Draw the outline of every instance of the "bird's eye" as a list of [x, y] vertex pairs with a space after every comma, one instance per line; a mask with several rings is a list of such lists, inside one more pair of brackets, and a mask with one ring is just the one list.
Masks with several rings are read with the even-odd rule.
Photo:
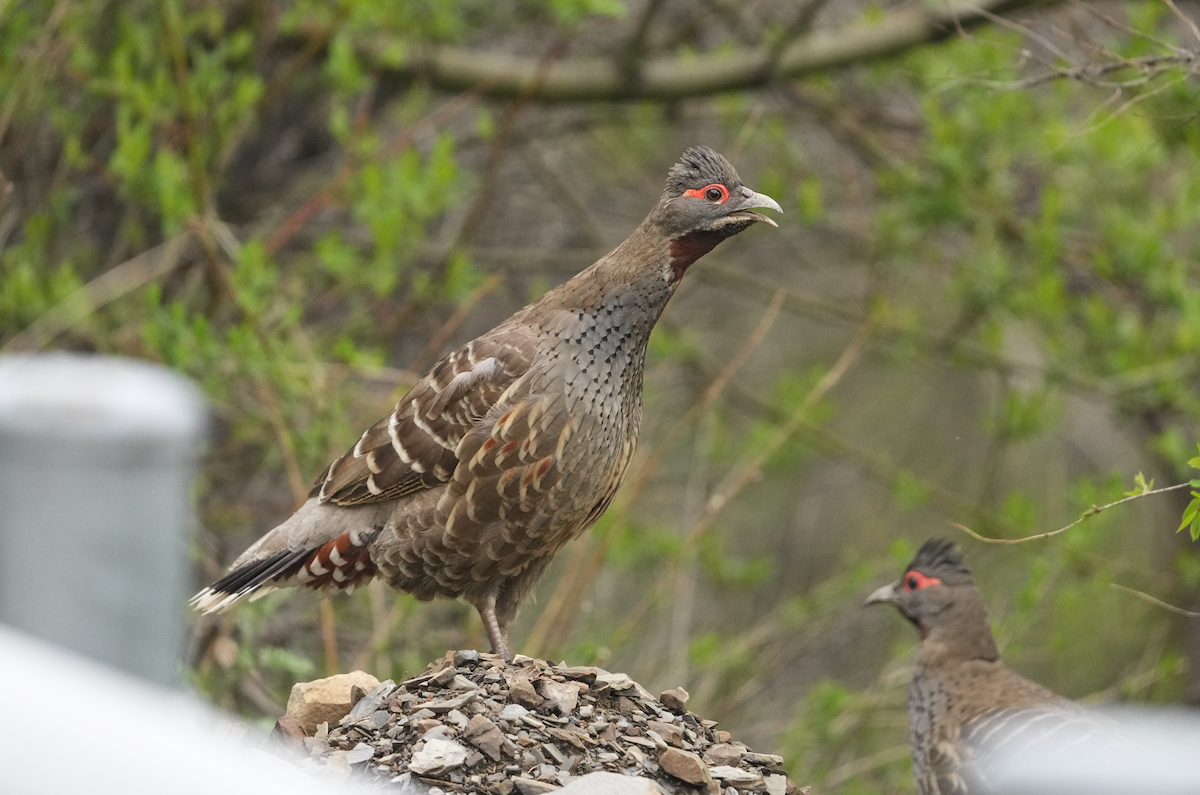
[[942, 584], [941, 578], [927, 576], [917, 571], [912, 571], [907, 573], [903, 579], [903, 586], [905, 591], [914, 591]]
[[689, 197], [703, 199], [713, 203], [723, 203], [729, 198], [729, 191], [727, 187], [720, 183], [710, 183], [702, 188], [696, 189], [691, 189], [684, 191], [683, 195]]

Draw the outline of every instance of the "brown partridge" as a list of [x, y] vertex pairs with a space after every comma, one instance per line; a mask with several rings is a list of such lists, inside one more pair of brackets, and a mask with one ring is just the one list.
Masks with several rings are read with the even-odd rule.
[[734, 168], [718, 152], [694, 146], [670, 169], [662, 198], [628, 239], [591, 266], [480, 337], [444, 358], [347, 452], [319, 475], [308, 499], [290, 518], [264, 535], [234, 561], [228, 573], [193, 597], [192, 605], [207, 613], [226, 609], [241, 598], [284, 586], [301, 585], [328, 591], [343, 591], [376, 577], [421, 599], [462, 597], [478, 609], [494, 652], [509, 658], [506, 629], [558, 549], [592, 525], [610, 504], [632, 457], [641, 424], [644, 359], [650, 333], [688, 267], [722, 241], [759, 222], [777, 225], [754, 208], [781, 209], [775, 201], [744, 186]]
[[954, 543], [932, 538], [921, 547], [900, 581], [873, 591], [865, 604], [892, 603], [917, 628], [922, 639], [908, 695], [910, 738], [917, 789], [920, 795], [973, 795], [994, 792], [989, 783], [999, 765], [1020, 759], [1023, 751], [1037, 749], [1038, 753], [1080, 746], [1121, 746], [1126, 740], [1114, 723], [1013, 672], [1001, 661], [982, 596]]

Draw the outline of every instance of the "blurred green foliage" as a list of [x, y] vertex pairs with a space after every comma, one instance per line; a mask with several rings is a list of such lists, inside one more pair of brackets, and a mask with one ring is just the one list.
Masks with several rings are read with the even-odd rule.
[[[1024, 76], [1021, 33], [996, 28], [781, 89], [679, 103], [529, 110], [528, 103], [441, 96], [419, 80], [394, 82], [387, 71], [413, 49], [436, 41], [511, 48], [638, 24], [617, 0], [236, 3], [86, 1], [0, 5], [0, 168], [18, 189], [0, 204], [0, 342], [14, 349], [63, 347], [155, 359], [200, 381], [219, 423], [198, 490], [198, 582], [213, 577], [251, 538], [301, 500], [311, 477], [399, 396], [419, 371], [476, 323], [493, 323], [479, 299], [512, 309], [600, 254], [574, 241], [584, 217], [618, 241], [654, 200], [664, 164], [700, 134], [737, 155], [746, 181], [784, 204], [781, 238], [737, 240], [697, 265], [687, 284], [711, 285], [729, 259], [746, 280], [686, 317], [669, 313], [650, 345], [645, 449], [662, 455], [592, 532], [543, 588], [543, 602], [519, 628], [548, 655], [615, 666], [694, 691], [693, 706], [787, 757], [795, 780], [842, 793], [911, 792], [902, 696], [916, 640], [895, 616], [857, 613], [864, 590], [898, 575], [919, 541], [955, 520], [992, 536], [1043, 533], [1128, 494], [1194, 477], [1200, 378], [1200, 131], [1195, 80], [1169, 70], [1111, 102], [1109, 92], [1063, 80], [1015, 91], [1007, 84]], [[971, 544], [967, 555], [993, 605], [995, 630], [1012, 664], [1070, 696], [1177, 701], [1199, 678], [1177, 617], [1109, 588], [1115, 583], [1194, 605], [1200, 586], [1200, 554], [1170, 537], [1175, 524], [1200, 537], [1200, 492], [1173, 491], [1166, 510], [1112, 508], [1053, 540], [999, 549]], [[383, 678], [414, 671], [448, 647], [481, 642], [476, 616], [460, 604], [423, 605], [375, 586], [319, 610], [314, 594], [274, 594], [196, 627], [193, 683], [219, 705], [269, 716], [295, 680], [361, 665]], [[788, 291], [785, 311], [820, 323], [781, 320], [733, 383], [676, 437], [667, 434], [722, 370], [762, 312], [753, 278]], [[501, 153], [537, 157], [549, 141], [584, 151], [597, 186], [572, 184], [528, 198], [500, 172]], [[742, 23], [675, 10], [678, 36], [651, 38], [652, 45], [713, 58], [747, 44]], [[1079, 465], [1062, 428], [1086, 403], [1126, 436], [1133, 461]], [[536, 230], [478, 221], [490, 205], [539, 212], [582, 204], [546, 269], [531, 253]], [[808, 402], [844, 346], [846, 326], [872, 328], [867, 385]], [[904, 411], [922, 398], [949, 417], [965, 401], [975, 435], [955, 450]], [[799, 487], [852, 467], [862, 478], [816, 509], [821, 533], [795, 539], [812, 496]], [[1183, 30], [1158, 2], [1117, 8], [1130, 28], [1173, 42]], [[691, 533], [732, 474], [766, 448], [775, 450], [701, 532]], [[831, 240], [839, 272], [824, 294], [795, 267]], [[1103, 45], [1128, 58], [1158, 51], [1155, 41], [1102, 27]], [[921, 397], [922, 381], [941, 367], [978, 387]], [[534, 258], [526, 271], [505, 272], [503, 249]], [[896, 392], [875, 389], [906, 370], [920, 374]], [[781, 35], [782, 11], [761, 36]]]

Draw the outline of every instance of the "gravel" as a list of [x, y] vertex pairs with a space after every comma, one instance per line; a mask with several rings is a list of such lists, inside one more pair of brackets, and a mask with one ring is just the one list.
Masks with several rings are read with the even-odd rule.
[[487, 793], [491, 795], [538, 795], [556, 790], [589, 773], [600, 771], [650, 779], [669, 795], [730, 795], [761, 792], [765, 795], [800, 795], [807, 791], [787, 779], [780, 756], [753, 752], [708, 721], [686, 710], [687, 693], [680, 688], [665, 692], [661, 702], [627, 675], [588, 666], [557, 665], [520, 655], [509, 665], [493, 654], [464, 650], [449, 653], [419, 675], [397, 684], [387, 680], [361, 699], [338, 726], [319, 725], [314, 736], [299, 740], [277, 727], [278, 748], [304, 768], [359, 778], [393, 792]]

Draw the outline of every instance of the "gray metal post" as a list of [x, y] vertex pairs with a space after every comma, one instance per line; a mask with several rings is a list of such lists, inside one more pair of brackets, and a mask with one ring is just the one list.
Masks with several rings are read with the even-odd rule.
[[181, 652], [189, 522], [189, 491], [204, 425], [204, 406], [198, 391], [182, 378], [162, 367], [132, 360], [69, 354], [0, 357], [0, 621], [161, 684], [177, 684]]

